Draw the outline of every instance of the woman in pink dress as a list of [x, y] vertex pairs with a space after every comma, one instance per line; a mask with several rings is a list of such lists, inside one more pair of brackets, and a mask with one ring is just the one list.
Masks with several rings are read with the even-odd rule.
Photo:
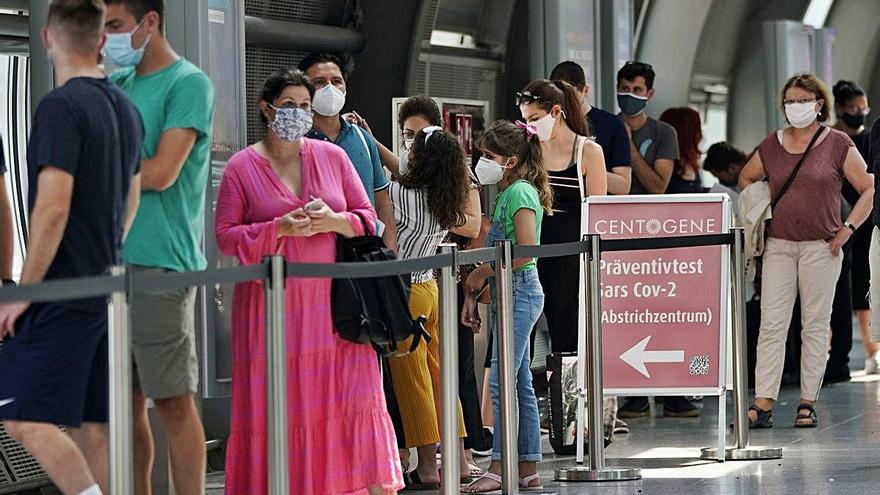
[[[218, 245], [224, 254], [236, 256], [242, 264], [259, 263], [266, 255], [283, 254], [289, 262], [335, 262], [337, 234], [349, 237], [365, 234], [363, 224], [375, 225], [376, 215], [355, 170], [343, 150], [332, 144], [302, 138], [311, 126], [311, 102], [315, 88], [300, 71], [281, 70], [268, 77], [260, 97], [261, 116], [268, 127], [266, 139], [232, 156], [226, 168], [217, 201], [216, 228]], [[287, 377], [290, 478], [290, 493], [299, 495], [350, 494], [393, 494], [404, 485], [392, 426], [386, 410], [376, 354], [371, 347], [343, 341], [334, 331], [330, 307], [330, 279], [286, 279]], [[238, 495], [267, 494], [267, 456], [264, 342], [265, 330], [263, 282], [238, 284], [233, 302], [233, 368], [231, 434], [228, 443], [226, 493]]]

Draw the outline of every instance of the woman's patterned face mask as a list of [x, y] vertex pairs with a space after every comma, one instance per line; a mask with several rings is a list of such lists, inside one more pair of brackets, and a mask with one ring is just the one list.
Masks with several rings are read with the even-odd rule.
[[276, 111], [275, 117], [269, 125], [269, 129], [277, 135], [280, 139], [290, 142], [295, 142], [301, 139], [312, 128], [313, 122], [313, 115], [311, 111], [297, 107], [276, 107], [270, 104], [269, 106]]

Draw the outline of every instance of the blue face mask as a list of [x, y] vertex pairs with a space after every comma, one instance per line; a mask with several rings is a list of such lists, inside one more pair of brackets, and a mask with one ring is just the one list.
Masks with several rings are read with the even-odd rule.
[[104, 49], [104, 55], [110, 64], [120, 67], [132, 67], [138, 65], [142, 60], [146, 46], [149, 44], [152, 35], [148, 36], [142, 46], [138, 49], [133, 48], [132, 43], [132, 35], [142, 26], [143, 20], [131, 32], [121, 33], [107, 34]]
[[617, 96], [618, 105], [624, 114], [631, 117], [636, 115], [643, 111], [647, 103], [647, 96], [638, 96], [631, 93], [618, 93]]

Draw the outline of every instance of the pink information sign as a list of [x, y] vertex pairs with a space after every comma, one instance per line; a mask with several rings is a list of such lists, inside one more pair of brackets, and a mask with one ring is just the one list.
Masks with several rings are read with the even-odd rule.
[[[713, 395], [724, 383], [729, 259], [727, 245], [653, 250], [613, 252], [603, 253], [600, 265], [602, 341], [604, 388], [610, 394], [656, 393]], [[657, 238], [727, 233], [729, 226], [728, 202], [725, 195], [703, 195], [596, 197], [588, 201], [587, 228], [589, 233], [600, 235], [602, 239]]]

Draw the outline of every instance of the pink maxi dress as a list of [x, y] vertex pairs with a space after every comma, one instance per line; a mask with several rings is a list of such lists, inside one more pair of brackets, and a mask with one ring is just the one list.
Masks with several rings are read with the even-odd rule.
[[[376, 353], [368, 346], [346, 342], [335, 334], [330, 313], [330, 279], [288, 279], [286, 285], [286, 322], [290, 487], [291, 495], [367, 494], [369, 485], [380, 485], [387, 490], [404, 487], [393, 427], [386, 409]], [[265, 256], [280, 253], [290, 262], [334, 262], [336, 253], [336, 234], [276, 239], [275, 219], [304, 205], [312, 197], [321, 198], [333, 211], [344, 212], [360, 236], [364, 230], [355, 210], [372, 223], [377, 218], [354, 168], [344, 151], [332, 144], [306, 139], [302, 148], [301, 194], [297, 197], [279, 178], [267, 160], [250, 147], [232, 156], [226, 168], [217, 200], [216, 231], [219, 250], [245, 264], [259, 263]], [[267, 493], [267, 458], [264, 341], [265, 327], [263, 282], [251, 282], [237, 285], [233, 305], [233, 363], [231, 428], [226, 461], [226, 493], [232, 495], [263, 495]]]

